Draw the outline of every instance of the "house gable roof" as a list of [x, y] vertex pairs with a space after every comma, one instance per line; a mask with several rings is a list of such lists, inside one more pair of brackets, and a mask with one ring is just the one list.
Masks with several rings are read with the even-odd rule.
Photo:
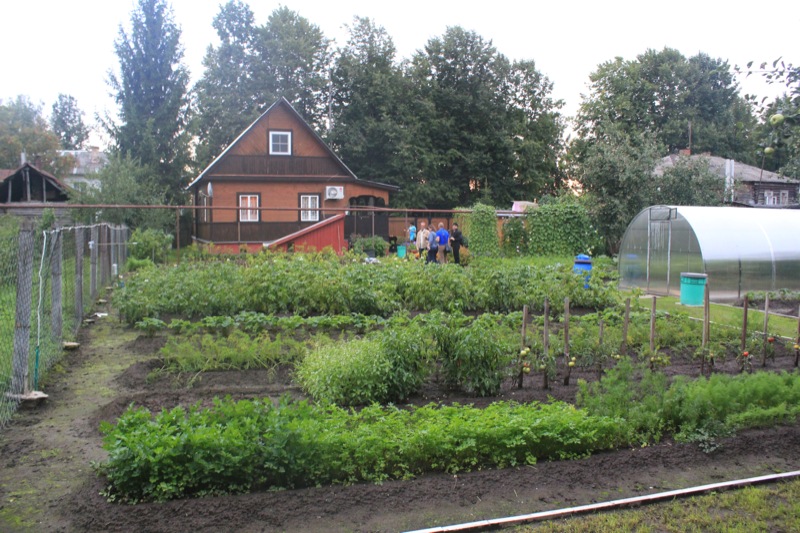
[[[26, 162], [16, 169], [0, 169], [0, 187], [14, 179], [17, 175], [21, 175], [24, 169], [28, 169], [32, 173], [37, 174], [43, 178], [65, 199], [70, 189], [56, 177], [47, 171], [42, 170], [30, 163]], [[0, 202], [5, 200], [0, 197]]]
[[335, 177], [342, 180], [358, 182], [370, 186], [393, 191], [400, 190], [396, 186], [359, 179], [298, 113], [285, 97], [282, 97], [274, 103], [260, 116], [252, 123], [231, 143], [226, 147], [220, 155], [216, 158], [188, 185], [186, 189], [191, 189], [207, 181], [213, 174], [213, 170], [224, 158], [230, 154], [253, 133], [259, 124], [266, 120], [268, 116], [280, 108], [286, 111], [297, 125], [313, 139], [318, 147], [341, 169], [343, 175]]
[[688, 157], [693, 161], [700, 159], [708, 162], [709, 170], [718, 175], [722, 178], [726, 178], [726, 166], [729, 161], [733, 161], [733, 170], [735, 181], [748, 182], [782, 183], [795, 184], [800, 184], [800, 180], [792, 179], [770, 171], [764, 170], [750, 165], [716, 156], [698, 154], [694, 154], [689, 156], [673, 154], [663, 158], [657, 164], [653, 174], [660, 176], [667, 169], [675, 166], [680, 158]]

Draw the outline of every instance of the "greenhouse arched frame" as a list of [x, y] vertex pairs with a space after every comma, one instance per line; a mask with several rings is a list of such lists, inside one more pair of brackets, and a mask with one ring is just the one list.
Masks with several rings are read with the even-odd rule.
[[714, 301], [733, 301], [743, 298], [748, 291], [800, 290], [800, 210], [763, 208], [682, 206], [650, 206], [637, 214], [627, 228], [620, 245], [619, 258], [620, 288], [638, 287], [652, 294], [679, 296], [681, 287], [681, 273], [699, 273], [707, 275], [710, 299]]

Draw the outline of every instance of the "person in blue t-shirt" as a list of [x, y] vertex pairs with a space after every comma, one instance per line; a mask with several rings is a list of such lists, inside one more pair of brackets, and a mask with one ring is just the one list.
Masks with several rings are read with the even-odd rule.
[[443, 264], [447, 262], [447, 248], [449, 245], [450, 235], [448, 231], [444, 228], [444, 224], [440, 222], [438, 225], [438, 229], [436, 233], [439, 249], [442, 255], [442, 262]]
[[408, 237], [407, 244], [411, 244], [415, 242], [416, 241], [417, 229], [413, 222], [412, 222], [407, 231], [408, 231]]

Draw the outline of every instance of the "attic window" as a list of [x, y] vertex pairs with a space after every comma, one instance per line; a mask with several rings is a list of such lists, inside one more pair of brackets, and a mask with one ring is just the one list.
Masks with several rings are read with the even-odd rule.
[[281, 131], [270, 131], [270, 140], [269, 151], [270, 155], [291, 155], [291, 132]]

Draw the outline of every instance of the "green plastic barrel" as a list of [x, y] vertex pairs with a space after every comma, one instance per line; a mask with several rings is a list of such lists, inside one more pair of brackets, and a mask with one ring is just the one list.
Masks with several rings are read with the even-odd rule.
[[704, 302], [704, 295], [707, 278], [707, 274], [698, 273], [682, 272], [681, 275], [680, 304], [688, 306], [702, 306]]
[[397, 254], [399, 258], [405, 258], [406, 256], [406, 246], [404, 245], [398, 245], [397, 250]]

